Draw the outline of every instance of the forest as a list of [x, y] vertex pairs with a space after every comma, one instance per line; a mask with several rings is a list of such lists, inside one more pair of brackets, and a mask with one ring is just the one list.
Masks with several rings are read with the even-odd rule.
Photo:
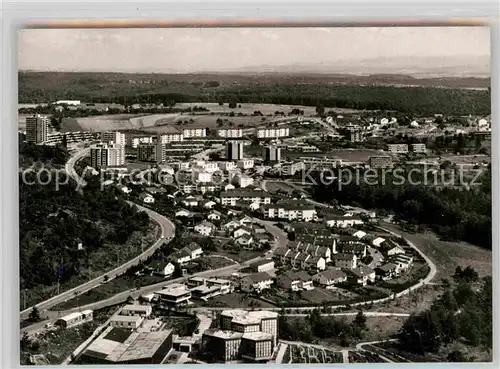
[[[162, 103], [167, 106], [183, 102], [224, 102], [236, 107], [236, 103], [266, 103], [299, 105], [376, 110], [395, 110], [410, 114], [431, 114], [460, 115], [464, 114], [483, 115], [490, 114], [491, 106], [490, 90], [468, 90], [457, 88], [441, 88], [425, 86], [413, 87], [401, 87], [365, 82], [361, 84], [352, 82], [350, 78], [332, 83], [328, 81], [328, 77], [320, 78], [262, 77], [248, 78], [240, 76], [220, 76], [221, 82], [213, 81], [203, 81], [202, 76], [185, 76], [186, 80], [178, 80], [159, 76], [145, 77], [147, 81], [135, 81], [133, 76], [114, 77], [103, 74], [67, 74], [19, 73], [19, 101], [23, 103], [42, 103], [53, 102], [63, 98], [95, 103], [116, 103], [127, 105], [138, 103]], [[51, 77], [50, 83], [42, 83]]]
[[[436, 353], [444, 346], [460, 340], [470, 346], [477, 347], [490, 351], [493, 347], [492, 308], [492, 277], [485, 277], [482, 281], [478, 281], [477, 274], [474, 281], [465, 279], [458, 272], [455, 276], [456, 284], [454, 288], [450, 287], [434, 302], [430, 308], [419, 313], [411, 315], [404, 324], [399, 335], [399, 342], [403, 350], [421, 354], [428, 352]], [[479, 288], [474, 288], [478, 283], [483, 285]]]
[[82, 269], [88, 267], [93, 253], [109, 244], [124, 245], [134, 231], [145, 231], [151, 223], [147, 214], [130, 205], [122, 199], [116, 197], [112, 190], [101, 190], [99, 185], [85, 187], [82, 193], [77, 192], [73, 183], [61, 186], [57, 190], [54, 181], [45, 185], [41, 184], [48, 182], [48, 172], [40, 176], [41, 181], [36, 181], [35, 173], [28, 173], [28, 181], [23, 181], [21, 173], [19, 177], [19, 225], [21, 289], [32, 288], [41, 285], [50, 286], [59, 281], [62, 285], [74, 277], [79, 277]]

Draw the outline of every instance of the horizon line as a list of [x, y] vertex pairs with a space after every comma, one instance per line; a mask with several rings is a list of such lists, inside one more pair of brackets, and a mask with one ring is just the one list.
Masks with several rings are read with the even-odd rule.
[[63, 19], [26, 22], [20, 29], [41, 29], [64, 28], [74, 29], [83, 28], [188, 28], [192, 27], [199, 28], [212, 28], [216, 27], [231, 28], [237, 28], [246, 27], [251, 28], [270, 27], [287, 28], [310, 27], [316, 28], [321, 27], [329, 28], [348, 27], [452, 27], [461, 26], [465, 27], [488, 26], [490, 22], [487, 18], [470, 18], [466, 17], [460, 18], [456, 17], [450, 18], [430, 20], [415, 18], [400, 19], [368, 20], [364, 19], [348, 21], [293, 20], [279, 19], [258, 19], [242, 18], [230, 20], [213, 18], [176, 20], [170, 19], [155, 20], [151, 19], [146, 20], [142, 19]]

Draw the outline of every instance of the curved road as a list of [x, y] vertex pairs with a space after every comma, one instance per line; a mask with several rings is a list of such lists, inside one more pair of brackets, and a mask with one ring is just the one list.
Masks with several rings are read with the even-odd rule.
[[[71, 298], [76, 294], [80, 294], [92, 289], [103, 283], [104, 276], [108, 276], [110, 279], [124, 273], [127, 269], [140, 263], [142, 259], [149, 257], [159, 248], [163, 245], [164, 241], [168, 242], [175, 235], [175, 226], [169, 219], [151, 210], [135, 204], [133, 204], [141, 210], [146, 212], [150, 217], [160, 225], [161, 233], [161, 237], [149, 248], [139, 255], [112, 270], [105, 273], [94, 279], [37, 304], [36, 306], [41, 312], [47, 310], [52, 307]], [[28, 317], [32, 307], [20, 312], [21, 320]]]

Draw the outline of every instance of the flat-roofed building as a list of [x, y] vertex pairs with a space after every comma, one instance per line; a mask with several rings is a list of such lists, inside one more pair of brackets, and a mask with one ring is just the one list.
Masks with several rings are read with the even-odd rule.
[[152, 314], [152, 306], [150, 305], [128, 304], [130, 305], [126, 305], [121, 309], [120, 314], [121, 315], [141, 316], [148, 317]]
[[110, 319], [110, 326], [118, 328], [135, 329], [139, 328], [143, 322], [144, 321], [144, 317], [132, 315], [126, 315], [114, 314]]
[[201, 348], [204, 353], [210, 355], [213, 360], [220, 362], [228, 362], [240, 360], [246, 360], [254, 362], [265, 361], [270, 360], [276, 347], [278, 327], [278, 313], [269, 311], [247, 311], [236, 309], [222, 311], [220, 318], [220, 329], [210, 329], [204, 332], [202, 339], [202, 343]]
[[106, 143], [117, 144], [124, 146], [126, 145], [126, 139], [125, 134], [118, 131], [109, 131], [107, 132], [103, 132], [101, 135], [101, 140]]
[[243, 130], [241, 129], [237, 129], [228, 128], [224, 129], [218, 129], [218, 135], [219, 137], [228, 138], [242, 138], [243, 136]]
[[257, 138], [262, 139], [268, 139], [286, 137], [290, 136], [290, 132], [289, 128], [257, 128], [256, 130], [256, 134]]
[[26, 142], [33, 142], [39, 144], [44, 143], [47, 139], [49, 127], [50, 122], [48, 116], [43, 116], [38, 114], [26, 118]]
[[93, 310], [83, 310], [85, 311], [71, 313], [56, 320], [54, 324], [63, 328], [70, 328], [89, 322], [93, 321]]
[[401, 154], [408, 153], [409, 150], [408, 145], [409, 144], [388, 144], [387, 147], [388, 151], [394, 153]]
[[102, 334], [87, 347], [83, 352], [81, 356], [76, 362], [76, 364], [86, 365], [93, 364], [159, 364], [163, 362], [172, 349], [172, 330], [164, 330], [149, 332], [137, 332], [127, 329], [121, 328], [109, 327], [104, 330]]
[[191, 291], [183, 284], [178, 283], [174, 283], [159, 291], [155, 292], [158, 297], [158, 302], [163, 305], [168, 306], [172, 306], [183, 305], [188, 304], [191, 297]]
[[410, 147], [411, 151], [415, 153], [426, 153], [426, 144], [422, 143], [414, 143], [416, 144], [411, 144]]
[[243, 159], [244, 155], [244, 143], [241, 141], [228, 141], [226, 145], [226, 159], [231, 160], [239, 160]]
[[206, 128], [185, 128], [183, 131], [183, 137], [186, 138], [197, 138], [206, 137]]
[[125, 151], [123, 145], [113, 144], [97, 144], [90, 147], [91, 168], [99, 169], [105, 167], [122, 166], [125, 162]]

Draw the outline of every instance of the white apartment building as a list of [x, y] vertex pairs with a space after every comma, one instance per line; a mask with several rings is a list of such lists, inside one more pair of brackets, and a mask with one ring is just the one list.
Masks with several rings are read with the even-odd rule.
[[233, 161], [220, 161], [222, 162], [217, 162], [217, 164], [220, 170], [225, 171], [232, 171], [236, 169], [237, 167], [236, 163]]
[[98, 169], [103, 167], [114, 166], [120, 166], [124, 165], [125, 161], [125, 151], [123, 145], [111, 144], [98, 144], [91, 146], [90, 151], [91, 163], [91, 167]]
[[271, 204], [271, 196], [267, 192], [260, 190], [253, 190], [235, 189], [221, 192], [221, 204], [225, 206], [236, 206], [237, 201], [242, 201], [251, 203], [262, 204]]
[[252, 159], [243, 159], [237, 161], [237, 167], [243, 170], [245, 170], [250, 169], [254, 167], [254, 160]]
[[218, 131], [218, 135], [219, 137], [228, 138], [242, 138], [243, 136], [243, 130], [241, 129], [236, 129], [228, 128], [226, 129], [219, 129]]
[[162, 144], [166, 144], [172, 142], [180, 142], [184, 140], [184, 138], [183, 133], [172, 131], [172, 132], [160, 134], [160, 141]]
[[47, 116], [43, 116], [39, 114], [30, 117], [26, 117], [26, 142], [33, 142], [37, 144], [43, 143], [47, 140], [49, 124], [49, 119]]
[[132, 146], [132, 148], [136, 148], [141, 144], [151, 144], [154, 142], [154, 138], [152, 136], [150, 137], [135, 137], [130, 139], [130, 141], [128, 140], [126, 140], [130, 142], [130, 146]]
[[419, 143], [415, 144], [411, 144], [410, 147], [412, 152], [417, 153], [426, 153], [426, 145], [423, 143]]
[[103, 132], [101, 136], [101, 140], [106, 143], [118, 144], [124, 146], [126, 145], [126, 139], [125, 134], [118, 131], [111, 131], [109, 132]]
[[402, 154], [403, 153], [408, 153], [409, 150], [408, 145], [409, 144], [388, 144], [387, 147], [388, 151], [394, 153]]
[[183, 137], [186, 138], [195, 138], [206, 137], [206, 128], [187, 128], [183, 130]]
[[293, 220], [308, 222], [312, 221], [318, 215], [313, 205], [303, 202], [299, 200], [291, 200], [282, 203], [272, 204], [266, 205], [262, 207], [263, 214], [265, 218], [272, 219], [280, 219], [292, 221]]
[[274, 138], [287, 137], [289, 136], [289, 128], [257, 128], [256, 130], [256, 134], [257, 138], [262, 139]]

